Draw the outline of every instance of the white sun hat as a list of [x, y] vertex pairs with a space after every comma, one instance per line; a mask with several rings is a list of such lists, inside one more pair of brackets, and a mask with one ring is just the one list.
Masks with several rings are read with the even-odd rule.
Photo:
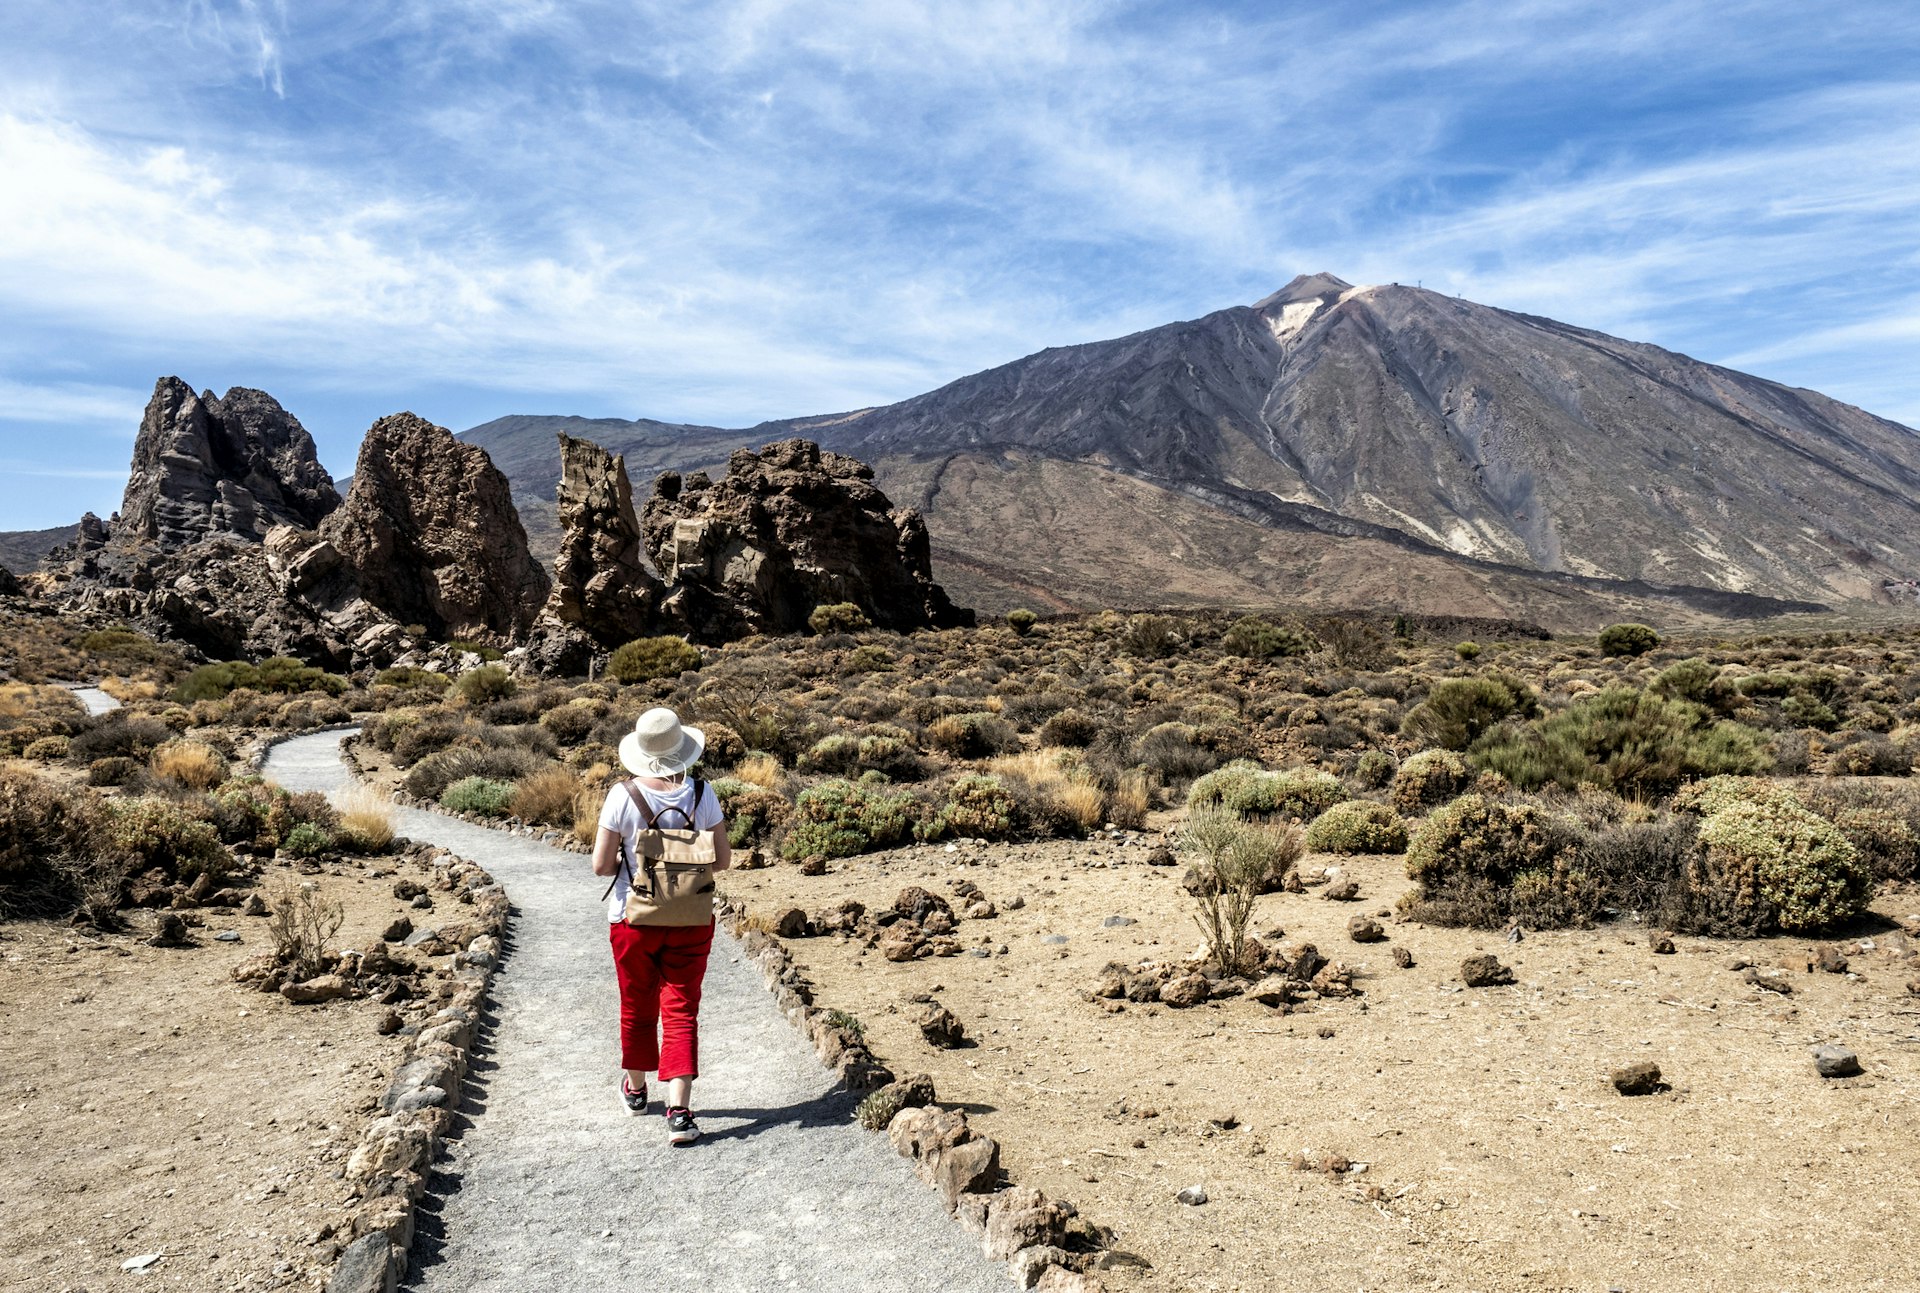
[[640, 776], [672, 776], [697, 762], [704, 750], [705, 738], [702, 730], [682, 724], [674, 711], [664, 707], [656, 707], [645, 712], [637, 719], [634, 731], [622, 738], [619, 748], [620, 759], [626, 768]]

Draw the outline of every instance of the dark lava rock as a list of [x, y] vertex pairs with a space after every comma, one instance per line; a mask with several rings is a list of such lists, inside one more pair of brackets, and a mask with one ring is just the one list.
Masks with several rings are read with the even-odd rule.
[[1610, 1078], [1616, 1090], [1624, 1096], [1640, 1096], [1652, 1094], [1667, 1089], [1658, 1065], [1650, 1061], [1639, 1061], [1612, 1070]]
[[1844, 1078], [1860, 1075], [1863, 1071], [1857, 1054], [1848, 1047], [1828, 1044], [1815, 1048], [1813, 1055], [1817, 1073], [1824, 1078]]
[[1461, 967], [1461, 978], [1467, 987], [1484, 987], [1505, 985], [1515, 982], [1512, 971], [1491, 954], [1481, 953], [1464, 958]]
[[1375, 918], [1359, 914], [1348, 921], [1348, 935], [1355, 943], [1373, 943], [1383, 941], [1387, 938], [1385, 930]]

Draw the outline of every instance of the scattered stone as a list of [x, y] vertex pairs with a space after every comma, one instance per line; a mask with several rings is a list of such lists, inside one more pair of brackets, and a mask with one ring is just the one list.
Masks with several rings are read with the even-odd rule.
[[1413, 968], [1416, 964], [1415, 958], [1405, 946], [1396, 946], [1392, 951], [1392, 958], [1396, 966], [1403, 969]]
[[237, 931], [228, 930], [217, 933], [214, 937], [216, 941], [228, 943], [238, 943], [242, 941], [242, 937]]
[[1190, 1008], [1204, 1003], [1211, 997], [1211, 986], [1204, 976], [1196, 973], [1188, 973], [1171, 979], [1159, 988], [1158, 997], [1161, 1002], [1178, 1009]]
[[121, 1263], [121, 1270], [131, 1272], [144, 1272], [157, 1263], [162, 1259], [162, 1253], [151, 1253], [127, 1259]]
[[157, 918], [155, 934], [147, 940], [151, 946], [163, 948], [174, 948], [191, 946], [187, 926], [181, 917], [171, 912], [162, 912]]
[[780, 937], [792, 939], [805, 936], [809, 929], [809, 920], [804, 910], [794, 907], [785, 911], [776, 919], [774, 932]]
[[964, 914], [967, 919], [974, 920], [981, 920], [997, 918], [998, 912], [994, 905], [989, 901], [982, 899], [971, 902], [965, 910]]
[[434, 903], [430, 895], [422, 892], [411, 901], [410, 906], [417, 910], [430, 911], [434, 909]]
[[403, 1025], [402, 1017], [396, 1011], [388, 1010], [382, 1016], [376, 1026], [377, 1033], [382, 1036], [390, 1036], [399, 1032]]
[[825, 858], [817, 855], [804, 858], [798, 867], [799, 873], [806, 876], [819, 876], [827, 873], [828, 869]]
[[1255, 983], [1246, 993], [1249, 998], [1265, 1006], [1274, 1007], [1286, 1006], [1290, 1002], [1294, 989], [1293, 983], [1284, 977], [1277, 975], [1268, 975]]
[[1850, 961], [1835, 945], [1823, 945], [1815, 950], [1809, 969], [1832, 974], [1844, 974], [1848, 972]]
[[1671, 955], [1675, 953], [1676, 949], [1673, 939], [1665, 934], [1659, 934], [1652, 937], [1649, 941], [1650, 950], [1657, 955]]
[[1360, 896], [1360, 890], [1356, 881], [1349, 877], [1343, 877], [1331, 883], [1322, 895], [1323, 899], [1335, 901], [1356, 901]]
[[1507, 928], [1504, 935], [1507, 942], [1515, 944], [1522, 942], [1525, 936], [1521, 927], [1516, 924]]
[[1050, 934], [1043, 937], [1041, 941], [1046, 944], [1051, 945], [1063, 945], [1069, 942], [1068, 936], [1060, 934]]
[[1190, 1206], [1198, 1206], [1206, 1204], [1209, 1200], [1209, 1196], [1203, 1187], [1195, 1184], [1181, 1189], [1176, 1196], [1180, 1203]]
[[295, 1004], [311, 1004], [339, 999], [351, 995], [352, 985], [339, 974], [324, 974], [304, 981], [282, 984], [280, 994], [288, 1001]]
[[326, 1293], [392, 1293], [397, 1275], [393, 1241], [385, 1230], [374, 1230], [353, 1241], [342, 1253], [326, 1286]]
[[1460, 972], [1463, 983], [1469, 987], [1485, 987], [1505, 985], [1515, 982], [1513, 972], [1490, 953], [1478, 953], [1463, 959]]
[[413, 925], [411, 919], [405, 915], [401, 915], [387, 925], [384, 929], [381, 936], [384, 942], [403, 942], [413, 931]]
[[935, 1003], [928, 1003], [915, 1022], [927, 1041], [939, 1049], [953, 1049], [963, 1044], [965, 1040], [964, 1026], [958, 1017], [945, 1007]]
[[1659, 1066], [1651, 1061], [1639, 1061], [1613, 1069], [1609, 1075], [1615, 1089], [1623, 1096], [1641, 1096], [1653, 1094], [1666, 1089]]
[[248, 896], [240, 909], [243, 915], [255, 917], [263, 917], [269, 914], [268, 906], [258, 894], [253, 894]]
[[1357, 943], [1373, 943], [1385, 941], [1387, 935], [1382, 925], [1371, 916], [1358, 915], [1348, 921], [1347, 929], [1350, 939]]
[[1852, 1049], [1839, 1045], [1829, 1044], [1814, 1048], [1813, 1056], [1817, 1072], [1824, 1078], [1844, 1078], [1860, 1075], [1863, 1070], [1857, 1055]]
[[1149, 852], [1145, 860], [1146, 865], [1154, 867], [1172, 867], [1178, 863], [1173, 849], [1163, 842], [1155, 845]]
[[1742, 973], [1743, 981], [1755, 987], [1782, 995], [1791, 995], [1793, 991], [1792, 983], [1783, 971], [1749, 966]]
[[1110, 928], [1120, 928], [1130, 926], [1137, 922], [1133, 918], [1121, 915], [1111, 915], [1103, 919], [1103, 927]]
[[1059, 1269], [1073, 1260], [1072, 1256], [1062, 1248], [1050, 1245], [1036, 1245], [1017, 1251], [1009, 1260], [1009, 1266], [1014, 1282], [1022, 1289], [1036, 1289], [1046, 1271]]

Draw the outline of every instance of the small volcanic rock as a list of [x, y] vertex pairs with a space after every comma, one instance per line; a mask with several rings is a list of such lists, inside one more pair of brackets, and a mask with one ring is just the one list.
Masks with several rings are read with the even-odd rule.
[[1461, 965], [1461, 980], [1467, 987], [1485, 987], [1505, 985], [1514, 983], [1514, 976], [1510, 968], [1505, 966], [1492, 954], [1480, 953], [1465, 958]]
[[1858, 1056], [1852, 1049], [1842, 1046], [1829, 1044], [1815, 1048], [1813, 1054], [1816, 1070], [1822, 1078], [1843, 1078], [1861, 1075], [1863, 1071]]
[[1348, 920], [1347, 930], [1349, 938], [1356, 943], [1373, 943], [1385, 941], [1387, 936], [1385, 930], [1377, 920], [1369, 916], [1359, 915]]
[[935, 1003], [929, 1003], [916, 1020], [921, 1033], [930, 1044], [941, 1049], [952, 1049], [961, 1045], [965, 1040], [964, 1026], [958, 1017], [945, 1007]]
[[1396, 966], [1403, 969], [1409, 969], [1414, 967], [1416, 963], [1415, 959], [1411, 952], [1404, 946], [1396, 946], [1392, 951], [1392, 958]]
[[1613, 1069], [1610, 1074], [1610, 1080], [1617, 1091], [1624, 1096], [1640, 1096], [1653, 1094], [1666, 1088], [1659, 1066], [1651, 1061], [1640, 1061]]

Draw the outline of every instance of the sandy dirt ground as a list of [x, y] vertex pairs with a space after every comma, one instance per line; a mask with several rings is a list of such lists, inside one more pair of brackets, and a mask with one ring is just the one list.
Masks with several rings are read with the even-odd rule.
[[[723, 887], [758, 916], [798, 906], [813, 914], [846, 897], [882, 909], [909, 883], [950, 897], [953, 880], [970, 879], [1003, 909], [997, 918], [959, 924], [965, 954], [897, 965], [841, 936], [791, 943], [822, 1004], [857, 1015], [880, 1056], [899, 1072], [931, 1072], [940, 1096], [1001, 1142], [1008, 1171], [1118, 1231], [1117, 1249], [1147, 1263], [1104, 1271], [1109, 1287], [1130, 1290], [1691, 1290], [1912, 1289], [1920, 1240], [1907, 1218], [1920, 1186], [1911, 1148], [1920, 1129], [1920, 999], [1908, 995], [1907, 937], [1887, 921], [1844, 942], [1850, 973], [1808, 972], [1806, 940], [1733, 942], [1680, 938], [1676, 955], [1653, 955], [1646, 930], [1625, 920], [1591, 931], [1530, 933], [1521, 940], [1393, 920], [1393, 903], [1409, 887], [1399, 858], [1308, 857], [1302, 869], [1338, 865], [1361, 883], [1360, 902], [1328, 902], [1315, 891], [1262, 897], [1252, 928], [1306, 942], [1357, 969], [1358, 998], [1304, 1003], [1288, 1015], [1240, 997], [1189, 1009], [1098, 1002], [1086, 994], [1105, 962], [1186, 957], [1200, 942], [1178, 869], [1145, 866], [1146, 847], [1102, 842], [920, 848], [837, 862], [826, 876], [806, 877], [791, 865], [731, 874]], [[975, 1045], [945, 1052], [929, 1045], [912, 1022], [914, 996], [927, 993], [960, 1015]], [[1615, 1093], [1608, 1071], [1639, 1059], [1656, 1061], [1672, 1089], [1636, 1099]], [[1464, 989], [1459, 963], [1474, 951], [1492, 951], [1516, 972], [1513, 986]], [[1858, 1050], [1866, 1074], [1834, 1081], [1817, 1076], [1809, 1050], [1831, 1040]], [[1748, 985], [1730, 966], [1736, 957], [1793, 968], [1790, 996]], [[1391, 941], [1362, 946], [1347, 939], [1347, 919], [1361, 911], [1381, 917]], [[1906, 892], [1876, 904], [1889, 917], [1920, 910], [1920, 895]], [[1338, 1175], [1295, 1165], [1343, 1155], [1355, 1169]], [[1175, 1194], [1196, 1184], [1209, 1202], [1189, 1207]], [[1414, 954], [1412, 969], [1394, 966], [1395, 946]]]
[[[389, 1008], [367, 1000], [298, 1006], [231, 981], [230, 970], [249, 955], [271, 950], [266, 919], [208, 907], [188, 949], [146, 946], [153, 914], [130, 911], [130, 933], [97, 937], [51, 921], [0, 924], [0, 1218], [0, 1289], [97, 1291], [129, 1279], [122, 1262], [160, 1253], [139, 1279], [141, 1287], [214, 1291], [322, 1284], [337, 1242], [324, 1229], [346, 1195], [340, 1174], [405, 1039], [377, 1035], [376, 1024]], [[335, 946], [365, 947], [406, 906], [392, 895], [393, 873], [412, 875], [410, 863], [370, 858], [303, 875], [270, 863], [260, 887], [268, 897], [284, 881], [310, 881], [342, 900], [347, 917]], [[238, 931], [240, 943], [215, 941], [222, 930]]]

